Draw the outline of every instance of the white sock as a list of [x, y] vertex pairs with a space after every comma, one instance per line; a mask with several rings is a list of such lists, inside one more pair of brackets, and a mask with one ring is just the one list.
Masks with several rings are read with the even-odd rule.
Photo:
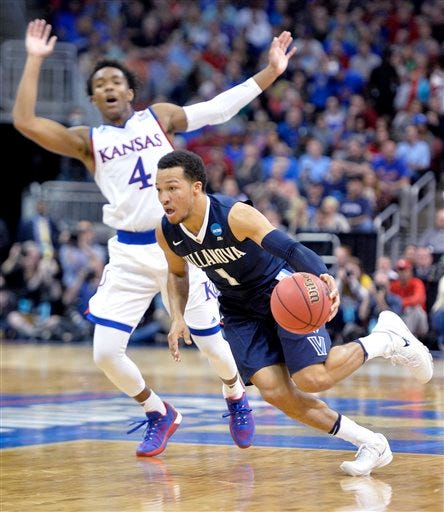
[[163, 402], [157, 394], [152, 390], [151, 389], [151, 393], [147, 400], [140, 404], [143, 406], [145, 412], [159, 411], [162, 415], [165, 415], [167, 411], [165, 406]]
[[[359, 425], [355, 422], [344, 415], [340, 415], [337, 422], [330, 433], [333, 435], [351, 443], [358, 447], [365, 443], [372, 443], [380, 440], [373, 431]], [[339, 422], [338, 429], [334, 432], [335, 427]]]
[[365, 358], [369, 360], [377, 357], [383, 357], [387, 358], [391, 356], [390, 347], [391, 337], [389, 333], [381, 332], [373, 332], [367, 336], [359, 338], [359, 341], [363, 347], [367, 354], [367, 358]]
[[244, 392], [244, 388], [238, 376], [237, 379], [235, 383], [231, 385], [228, 385], [224, 383], [223, 382], [222, 391], [224, 398], [233, 398], [237, 399], [241, 398], [241, 397]]

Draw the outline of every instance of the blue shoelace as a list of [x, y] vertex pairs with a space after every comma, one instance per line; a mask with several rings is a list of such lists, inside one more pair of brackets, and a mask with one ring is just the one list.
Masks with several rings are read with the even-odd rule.
[[127, 431], [127, 434], [130, 434], [138, 430], [144, 426], [145, 425], [147, 426], [146, 427], [144, 435], [144, 439], [151, 439], [154, 430], [156, 429], [159, 418], [155, 420], [150, 419], [146, 418], [148, 419], [134, 421], [130, 423], [130, 427], [132, 425], [137, 425], [131, 429]]
[[228, 406], [229, 408], [229, 412], [223, 414], [222, 417], [233, 416], [237, 424], [240, 425], [244, 424], [244, 425], [248, 424], [248, 418], [247, 414], [253, 411], [251, 408], [245, 406], [243, 403], [232, 403]]

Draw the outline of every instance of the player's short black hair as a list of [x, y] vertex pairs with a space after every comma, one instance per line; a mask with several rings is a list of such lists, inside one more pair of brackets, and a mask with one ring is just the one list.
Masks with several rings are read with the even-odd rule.
[[157, 165], [159, 169], [165, 169], [175, 167], [179, 167], [183, 168], [185, 178], [192, 182], [200, 181], [202, 184], [202, 190], [206, 189], [207, 180], [204, 163], [200, 156], [188, 150], [176, 150], [164, 155], [159, 161]]
[[96, 73], [100, 70], [106, 67], [110, 67], [118, 69], [123, 73], [128, 83], [128, 87], [134, 91], [134, 96], [136, 96], [137, 91], [139, 87], [139, 81], [136, 75], [123, 64], [119, 60], [106, 59], [102, 59], [96, 63], [87, 80], [86, 85], [86, 91], [88, 96], [92, 96], [93, 92], [92, 85], [93, 78]]

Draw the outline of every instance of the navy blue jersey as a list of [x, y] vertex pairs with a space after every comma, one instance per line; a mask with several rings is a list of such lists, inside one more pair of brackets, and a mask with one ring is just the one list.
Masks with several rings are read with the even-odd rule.
[[[219, 301], [223, 309], [228, 308], [232, 310], [239, 307], [243, 310], [253, 310], [257, 313], [262, 314], [269, 312], [269, 299], [272, 289], [277, 282], [275, 278], [287, 264], [284, 260], [273, 255], [263, 249], [253, 241], [248, 238], [241, 242], [235, 238], [228, 224], [228, 216], [231, 208], [238, 201], [228, 196], [208, 194], [209, 205], [203, 226], [197, 237], [188, 232], [183, 226], [170, 224], [164, 216], [162, 222], [163, 232], [169, 246], [174, 253], [184, 258], [189, 262], [201, 268], [220, 291]], [[261, 302], [261, 295], [265, 300]]]

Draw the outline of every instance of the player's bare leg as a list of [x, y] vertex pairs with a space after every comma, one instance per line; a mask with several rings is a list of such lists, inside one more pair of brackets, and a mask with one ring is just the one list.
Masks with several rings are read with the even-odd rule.
[[289, 376], [287, 369], [284, 365], [274, 365], [263, 368], [254, 374], [251, 380], [259, 390], [264, 400], [278, 408], [291, 418], [302, 423], [340, 438], [353, 444], [359, 448], [354, 461], [346, 461], [341, 464], [341, 469], [350, 476], [361, 476], [370, 474], [372, 470], [389, 464], [393, 457], [387, 439], [382, 435], [359, 425], [347, 417], [329, 408], [326, 403], [311, 395], [300, 391]]

